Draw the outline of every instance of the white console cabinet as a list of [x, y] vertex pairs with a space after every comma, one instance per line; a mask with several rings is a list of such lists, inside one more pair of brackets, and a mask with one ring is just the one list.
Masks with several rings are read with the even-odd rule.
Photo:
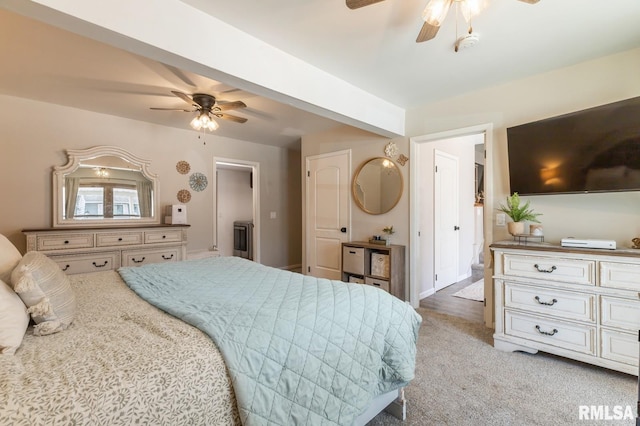
[[151, 263], [172, 262], [186, 259], [187, 230], [190, 225], [151, 225], [143, 227], [122, 227], [88, 228], [78, 227], [23, 230], [27, 240], [27, 251], [39, 251], [51, 258], [68, 274], [75, 274], [117, 269], [121, 266], [138, 266]]
[[640, 329], [640, 250], [627, 249], [611, 250], [583, 249], [569, 249], [547, 243], [532, 243], [522, 244], [509, 241], [491, 244], [494, 258], [495, 322], [494, 347], [506, 351], [522, 350], [531, 353], [542, 351], [631, 374], [638, 375], [638, 333]]

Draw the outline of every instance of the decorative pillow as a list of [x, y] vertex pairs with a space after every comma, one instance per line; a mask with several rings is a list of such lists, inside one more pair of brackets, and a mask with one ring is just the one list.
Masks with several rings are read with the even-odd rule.
[[32, 318], [37, 325], [34, 328], [34, 335], [46, 335], [58, 332], [68, 327], [73, 320], [76, 310], [76, 300], [67, 276], [54, 261], [39, 252], [32, 251], [25, 254], [12, 273], [11, 281], [14, 291], [20, 296]]
[[29, 323], [30, 318], [25, 305], [20, 298], [4, 281], [0, 280], [0, 354], [14, 354], [16, 350], [21, 344]]
[[20, 253], [17, 249], [5, 236], [0, 234], [0, 279], [6, 283], [10, 283], [11, 273], [22, 257]]

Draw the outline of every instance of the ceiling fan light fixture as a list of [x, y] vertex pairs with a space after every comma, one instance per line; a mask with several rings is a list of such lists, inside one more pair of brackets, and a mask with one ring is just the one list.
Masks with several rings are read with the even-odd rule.
[[442, 23], [446, 17], [453, 0], [430, 0], [423, 12], [422, 17], [424, 21], [433, 26], [439, 27]]
[[460, 9], [463, 16], [467, 23], [469, 23], [471, 19], [479, 14], [484, 8], [484, 4], [483, 0], [461, 0], [460, 3]]
[[210, 116], [208, 112], [203, 111], [190, 122], [190, 126], [196, 130], [207, 129], [205, 130], [214, 131], [219, 128], [219, 124], [214, 120]]

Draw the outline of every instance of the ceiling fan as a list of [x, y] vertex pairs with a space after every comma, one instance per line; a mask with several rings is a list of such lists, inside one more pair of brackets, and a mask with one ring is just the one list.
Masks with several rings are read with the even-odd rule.
[[151, 107], [152, 110], [165, 110], [191, 112], [198, 112], [196, 116], [190, 123], [193, 128], [197, 130], [206, 129], [212, 131], [216, 130], [220, 126], [213, 118], [219, 118], [228, 120], [239, 123], [245, 123], [248, 119], [225, 113], [227, 111], [247, 107], [244, 102], [238, 101], [219, 103], [213, 95], [197, 93], [190, 96], [184, 93], [177, 91], [170, 91], [176, 96], [192, 106], [193, 109], [175, 108], [165, 108]]
[[[450, 8], [453, 3], [460, 6], [461, 11], [468, 23], [472, 16], [477, 15], [481, 9], [481, 0], [430, 0], [423, 12], [422, 17], [425, 22], [422, 27], [416, 39], [417, 44], [418, 43], [433, 39], [436, 35]], [[351, 9], [356, 9], [383, 1], [385, 0], [346, 0], [346, 5]], [[540, 0], [518, 0], [527, 3], [534, 4]], [[469, 27], [469, 34], [471, 34], [471, 27]]]

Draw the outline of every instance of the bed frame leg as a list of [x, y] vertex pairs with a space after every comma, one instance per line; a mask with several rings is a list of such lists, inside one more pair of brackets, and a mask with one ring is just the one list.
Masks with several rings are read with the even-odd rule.
[[404, 396], [404, 388], [399, 389], [398, 398], [389, 404], [384, 410], [386, 412], [393, 416], [402, 421], [406, 420], [406, 400]]

